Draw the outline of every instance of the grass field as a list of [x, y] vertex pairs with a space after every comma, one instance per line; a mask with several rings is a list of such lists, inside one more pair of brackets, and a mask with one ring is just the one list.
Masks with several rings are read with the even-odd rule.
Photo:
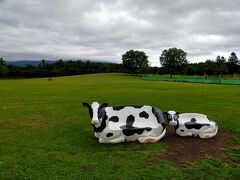
[[[168, 179], [172, 178], [183, 179], [239, 179], [240, 173], [240, 85], [219, 85], [153, 81], [142, 81], [138, 77], [121, 74], [94, 74], [77, 76], [56, 78], [52, 81], [48, 81], [44, 78], [38, 79], [4, 80], [0, 80], [0, 179], [54, 179], [58, 178], [65, 179], [69, 178], [80, 179], [150, 179], [163, 178]], [[186, 164], [177, 168], [168, 161], [154, 158], [168, 147], [162, 142], [150, 144], [141, 144], [137, 143], [108, 145], [109, 144], [99, 144], [94, 137], [87, 109], [81, 106], [83, 101], [92, 102], [92, 101], [107, 102], [111, 105], [138, 104], [147, 104], [158, 107], [164, 111], [172, 109], [182, 112], [198, 112], [207, 114], [218, 123], [220, 130], [232, 131], [237, 135], [229, 141], [236, 146], [225, 149], [229, 157], [226, 161], [221, 160], [210, 157], [203, 158], [200, 162], [193, 164]], [[146, 163], [150, 159], [155, 162], [150, 165]]]

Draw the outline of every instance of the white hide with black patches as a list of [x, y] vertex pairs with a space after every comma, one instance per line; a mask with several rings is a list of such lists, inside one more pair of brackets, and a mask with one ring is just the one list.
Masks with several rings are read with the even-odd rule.
[[[149, 142], [154, 142], [158, 141], [163, 138], [166, 132], [165, 124], [163, 115], [159, 109], [148, 106], [126, 106], [110, 107], [106, 107], [102, 109], [96, 109], [98, 103], [94, 102], [89, 108], [92, 108], [93, 113], [92, 118], [92, 123], [94, 127], [94, 136], [98, 138], [100, 143], [117, 143], [127, 141], [135, 141], [137, 140], [142, 143]], [[94, 124], [93, 122], [96, 122], [96, 115], [94, 114], [98, 114], [99, 123]]]
[[168, 111], [167, 115], [167, 119], [168, 119], [170, 125], [175, 127], [176, 133], [177, 134], [181, 136], [190, 136], [204, 138], [209, 138], [213, 137], [217, 134], [218, 130], [218, 126], [217, 126], [216, 122], [213, 121], [209, 119], [208, 118], [206, 115], [197, 113], [186, 113], [178, 114], [174, 111]]
[[[133, 124], [134, 127], [145, 128], [145, 127], [158, 128], [159, 126], [159, 124], [156, 117], [152, 112], [152, 107], [150, 106], [143, 106], [139, 109], [134, 107], [127, 106], [122, 109], [117, 111], [112, 109], [114, 108], [112, 107], [105, 107], [106, 113], [109, 118], [113, 116], [117, 116], [119, 119], [119, 121], [117, 122], [110, 121], [108, 126], [109, 130], [121, 130], [121, 128], [119, 127], [126, 125], [127, 116], [132, 115], [135, 117], [135, 120]], [[147, 112], [149, 116], [148, 118], [140, 117], [139, 118], [139, 114], [142, 112]]]

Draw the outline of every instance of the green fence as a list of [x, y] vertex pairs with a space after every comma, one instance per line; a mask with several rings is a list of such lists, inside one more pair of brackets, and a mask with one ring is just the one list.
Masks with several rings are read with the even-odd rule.
[[165, 81], [182, 82], [199, 83], [216, 84], [227, 84], [236, 85], [240, 85], [240, 80], [235, 80], [219, 79], [211, 79], [195, 78], [187, 78], [175, 77], [171, 78], [167, 77], [142, 77], [142, 80], [146, 80], [159, 81]]

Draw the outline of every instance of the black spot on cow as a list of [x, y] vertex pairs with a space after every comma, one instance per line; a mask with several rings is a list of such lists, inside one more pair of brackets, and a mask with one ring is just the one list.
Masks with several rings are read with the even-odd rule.
[[144, 106], [138, 105], [133, 105], [132, 107], [139, 109], [143, 107]]
[[106, 121], [108, 118], [108, 117], [105, 110], [103, 108], [102, 112], [103, 110], [102, 115], [102, 121], [100, 126], [98, 127], [94, 127], [96, 126], [92, 125], [94, 129], [95, 132], [100, 132], [100, 133], [105, 129], [106, 125]]
[[133, 115], [129, 115], [131, 116], [128, 116], [126, 121], [126, 125], [119, 127], [121, 128], [124, 135], [129, 136], [134, 135], [136, 133], [139, 135], [143, 133], [144, 130], [150, 131], [153, 129], [150, 127], [146, 127], [142, 128], [134, 127], [133, 124], [135, 120], [135, 117]]
[[175, 130], [179, 128], [179, 122], [177, 120], [177, 124], [178, 125], [174, 126]]
[[123, 134], [127, 136], [131, 136], [135, 134], [136, 133], [139, 135], [143, 133], [144, 130], [150, 131], [153, 129], [150, 127], [140, 128], [134, 127], [130, 128], [126, 128], [126, 126], [122, 126], [120, 127], [122, 130]]
[[119, 111], [123, 109], [126, 107], [133, 107], [139, 109], [143, 107], [143, 106], [129, 105], [125, 106], [117, 106], [113, 107], [113, 110], [118, 111]]
[[193, 118], [189, 121], [194, 122], [198, 121], [194, 118]]
[[210, 124], [201, 124], [193, 122], [186, 122], [185, 125], [186, 128], [189, 129], [199, 129], [203, 126], [210, 126]]
[[101, 108], [98, 108], [98, 118], [104, 117], [103, 116], [105, 112], [105, 109]]
[[113, 110], [118, 111], [126, 107], [127, 106], [117, 106], [113, 107]]
[[149, 115], [147, 112], [143, 111], [140, 113], [139, 112], [139, 116], [144, 118], [148, 119]]
[[115, 116], [111, 116], [113, 117], [109, 118], [109, 121], [116, 122], [120, 121], [119, 120], [119, 117]]
[[135, 120], [135, 117], [133, 115], [129, 115], [127, 118], [126, 122], [126, 126], [127, 128], [131, 128], [134, 126], [132, 126]]
[[113, 136], [113, 133], [107, 133], [107, 135], [105, 136], [109, 137]]

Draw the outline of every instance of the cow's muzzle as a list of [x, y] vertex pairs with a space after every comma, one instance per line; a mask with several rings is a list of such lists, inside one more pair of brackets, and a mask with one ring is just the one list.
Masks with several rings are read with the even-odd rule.
[[169, 121], [169, 125], [172, 126], [176, 126], [177, 125], [177, 121]]
[[90, 122], [94, 125], [99, 123], [99, 120], [93, 120]]

